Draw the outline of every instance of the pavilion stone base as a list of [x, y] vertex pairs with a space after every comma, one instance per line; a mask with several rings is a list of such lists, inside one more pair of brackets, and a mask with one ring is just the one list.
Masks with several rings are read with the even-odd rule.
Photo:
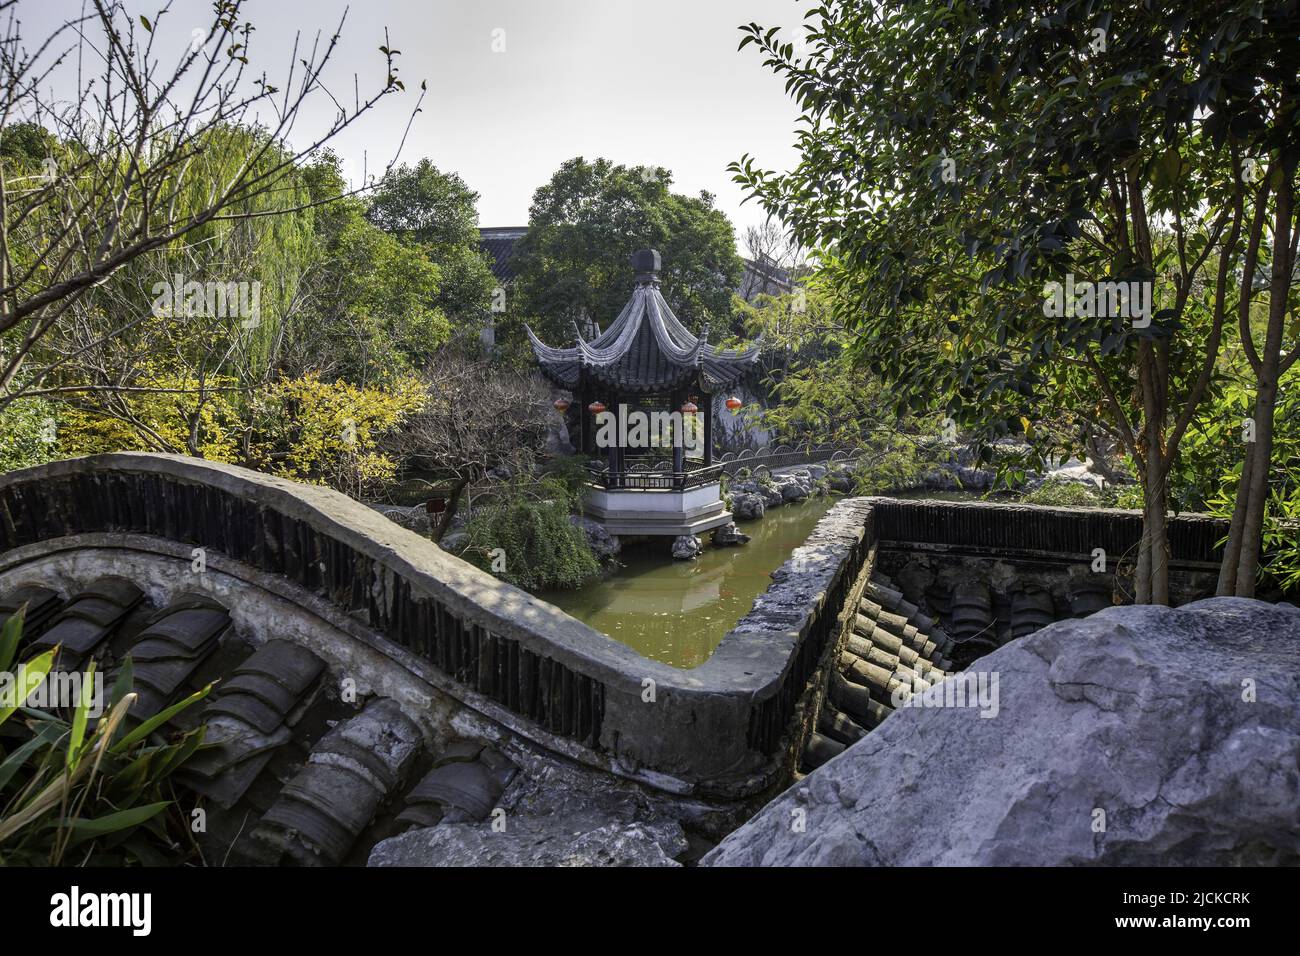
[[730, 523], [733, 517], [721, 499], [719, 486], [715, 484], [685, 491], [639, 491], [591, 489], [586, 496], [585, 511], [588, 516], [600, 522], [610, 534], [661, 536], [699, 535]]

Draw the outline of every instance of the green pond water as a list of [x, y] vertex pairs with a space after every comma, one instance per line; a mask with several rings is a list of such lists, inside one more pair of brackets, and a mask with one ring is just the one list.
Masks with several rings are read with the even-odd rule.
[[702, 664], [771, 582], [770, 576], [809, 535], [818, 520], [832, 507], [836, 499], [824, 496], [770, 510], [762, 519], [737, 524], [741, 530], [753, 537], [747, 545], [713, 548], [704, 534], [705, 550], [694, 562], [672, 561], [668, 538], [626, 547], [620, 557], [622, 565], [613, 576], [575, 591], [548, 592], [538, 595], [585, 623], [652, 659], [687, 669]]

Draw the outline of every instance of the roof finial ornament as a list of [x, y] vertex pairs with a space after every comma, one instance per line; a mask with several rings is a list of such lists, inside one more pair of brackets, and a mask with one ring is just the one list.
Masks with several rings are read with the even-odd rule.
[[661, 270], [661, 259], [659, 253], [652, 249], [644, 249], [633, 253], [631, 257], [631, 263], [635, 271], [635, 283], [639, 285], [650, 283], [657, 285], [659, 281], [659, 274]]

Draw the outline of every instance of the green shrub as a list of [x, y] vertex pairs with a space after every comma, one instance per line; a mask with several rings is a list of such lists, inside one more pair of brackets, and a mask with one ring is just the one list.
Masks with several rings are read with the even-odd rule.
[[577, 588], [600, 573], [600, 568], [582, 529], [569, 522], [569, 511], [572, 499], [560, 482], [542, 482], [555, 496], [539, 499], [524, 493], [512, 494], [505, 503], [490, 506], [475, 512], [466, 526], [467, 545], [462, 557], [514, 585], [531, 590]]
[[[69, 716], [22, 706], [27, 696], [19, 690], [0, 703], [0, 725], [21, 713], [23, 720], [17, 731], [11, 723], [0, 747], [0, 865], [78, 865], [177, 864], [195, 852], [188, 820], [177, 810], [169, 776], [203, 743], [203, 726], [163, 739], [163, 728], [175, 715], [207, 695], [212, 685], [135, 726], [127, 714], [135, 698], [130, 657], [124, 661], [102, 714], [93, 724], [90, 715], [94, 695], [86, 692]], [[22, 664], [10, 689], [37, 687], [54, 666], [54, 648]], [[21, 635], [23, 611], [8, 618], [0, 632], [0, 672], [10, 673]], [[95, 668], [92, 662], [81, 686], [90, 688]]]
[[925, 471], [933, 464], [933, 456], [912, 437], [894, 431], [873, 435], [871, 455], [858, 460], [849, 473], [854, 481], [854, 494], [877, 495], [892, 491], [902, 491], [916, 487]]
[[1103, 504], [1101, 497], [1094, 491], [1080, 483], [1057, 479], [1048, 479], [1037, 488], [1021, 497], [1022, 503], [1052, 506], [1099, 506]]
[[1113, 496], [1113, 507], [1124, 509], [1142, 509], [1144, 505], [1144, 494], [1141, 484], [1123, 485], [1116, 490]]
[[543, 471], [544, 479], [552, 480], [564, 488], [566, 496], [573, 501], [580, 500], [589, 479], [587, 464], [589, 457], [582, 455], [556, 456], [545, 465]]
[[0, 472], [42, 464], [55, 458], [57, 441], [56, 422], [53, 405], [44, 399], [19, 399], [0, 411]]

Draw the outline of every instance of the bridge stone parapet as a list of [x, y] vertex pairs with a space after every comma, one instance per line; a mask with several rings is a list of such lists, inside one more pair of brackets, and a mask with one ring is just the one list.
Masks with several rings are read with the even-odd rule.
[[[231, 466], [180, 456], [122, 453], [61, 461], [0, 476], [0, 585], [60, 553], [136, 555], [122, 567], [182, 561], [200, 548], [225, 578], [276, 598], [248, 605], [270, 607], [296, 602], [365, 645], [363, 657], [384, 656], [486, 719], [560, 756], [637, 781], [660, 791], [715, 801], [746, 800], [787, 782], [818, 719], [822, 688], [853, 629], [870, 577], [886, 564], [892, 573], [923, 557], [931, 569], [963, 561], [1033, 561], [1050, 573], [1087, 561], [1096, 546], [1124, 555], [1137, 540], [1141, 522], [1133, 513], [867, 498], [841, 499], [773, 577], [773, 583], [703, 665], [687, 671], [649, 660], [547, 603], [462, 561], [343, 494]], [[1213, 568], [1220, 527], [1209, 519], [1181, 517], [1171, 522], [1173, 560], [1191, 573]]]
[[100, 551], [115, 548], [183, 559], [200, 548], [230, 577], [248, 582], [279, 581], [285, 593], [299, 592], [367, 631], [369, 643], [416, 668], [430, 681], [494, 721], [554, 752], [672, 793], [735, 799], [765, 790], [782, 775], [779, 762], [748, 733], [754, 711], [787, 686], [793, 648], [785, 636], [730, 636], [707, 663], [688, 672], [649, 660], [552, 606], [470, 565], [343, 494], [227, 465], [181, 456], [123, 453], [65, 460], [0, 476], [0, 574], [11, 575], [52, 553], [91, 544]]

